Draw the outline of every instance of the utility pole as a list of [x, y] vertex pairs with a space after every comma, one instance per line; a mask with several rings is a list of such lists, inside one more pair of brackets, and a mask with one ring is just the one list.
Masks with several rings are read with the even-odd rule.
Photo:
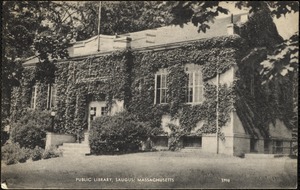
[[216, 95], [216, 143], [217, 143], [216, 148], [216, 152], [218, 155], [219, 151], [219, 134], [218, 136], [219, 130], [219, 120], [218, 122], [219, 118], [219, 69], [217, 66], [217, 74], [216, 78], [217, 82], [216, 92], [217, 90]]
[[101, 13], [101, 1], [99, 1], [99, 5], [98, 18], [98, 47], [97, 51], [100, 52], [100, 27]]

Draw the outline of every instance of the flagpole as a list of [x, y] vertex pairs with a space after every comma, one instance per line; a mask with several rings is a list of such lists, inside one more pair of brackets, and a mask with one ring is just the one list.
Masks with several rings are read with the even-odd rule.
[[219, 118], [219, 76], [220, 78], [218, 69], [217, 67], [217, 74], [216, 81], [217, 79], [216, 98], [216, 142], [217, 140], [216, 144], [217, 143], [216, 148], [216, 152], [218, 155], [219, 151], [219, 134], [218, 136], [219, 130], [219, 120], [218, 122]]
[[99, 5], [98, 16], [98, 47], [97, 51], [100, 52], [100, 27], [101, 13], [101, 1], [99, 1]]

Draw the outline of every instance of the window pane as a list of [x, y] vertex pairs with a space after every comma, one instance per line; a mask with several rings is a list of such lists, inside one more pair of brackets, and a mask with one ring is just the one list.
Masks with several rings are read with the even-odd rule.
[[156, 103], [158, 103], [159, 105], [160, 101], [160, 89], [157, 89], [156, 92]]
[[163, 74], [161, 76], [161, 80], [162, 84], [161, 82], [161, 88], [166, 88], [166, 76], [167, 75]]
[[195, 92], [196, 90], [195, 97], [195, 101], [197, 102], [201, 102], [202, 100], [202, 87], [195, 87]]
[[188, 75], [189, 79], [189, 86], [192, 86], [193, 84], [193, 73], [189, 73]]
[[161, 75], [157, 75], [157, 89], [158, 89], [162, 86], [160, 85], [161, 83]]
[[199, 72], [196, 72], [195, 75], [195, 84], [196, 86], [200, 84], [200, 76]]
[[188, 102], [193, 102], [193, 88], [189, 88], [188, 93]]
[[166, 103], [167, 102], [166, 97], [167, 99], [166, 94], [166, 89], [161, 89], [161, 102], [159, 103]]
[[56, 88], [55, 86], [52, 86], [51, 91], [51, 106], [52, 108], [55, 107], [56, 99], [56, 91], [57, 93]]

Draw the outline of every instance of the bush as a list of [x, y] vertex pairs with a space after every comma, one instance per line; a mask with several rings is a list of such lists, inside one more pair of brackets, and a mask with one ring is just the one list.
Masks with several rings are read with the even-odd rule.
[[43, 159], [46, 159], [58, 157], [62, 156], [62, 152], [58, 150], [56, 146], [51, 146], [50, 148], [45, 150], [42, 156]]
[[42, 156], [44, 152], [44, 149], [40, 148], [42, 147], [37, 146], [32, 150], [31, 155], [31, 157], [33, 161], [36, 161], [42, 159]]
[[140, 149], [142, 140], [146, 140], [150, 130], [142, 123], [135, 120], [130, 114], [126, 112], [122, 112], [117, 114], [113, 116], [105, 116], [97, 118], [92, 123], [89, 140], [90, 144], [91, 152], [93, 154], [104, 154], [123, 153], [136, 152]]
[[19, 163], [17, 162], [23, 163], [30, 158], [31, 154], [31, 150], [26, 148], [21, 148], [19, 144], [17, 143], [6, 143], [2, 148], [1, 153], [1, 158], [7, 165], [14, 164]]
[[245, 153], [234, 153], [234, 156], [241, 158], [245, 158]]
[[28, 113], [19, 119], [17, 123], [13, 123], [12, 125], [13, 127], [11, 132], [11, 136], [13, 141], [18, 143], [23, 147], [33, 149], [37, 146], [44, 148], [45, 146], [46, 131], [50, 128], [51, 124], [51, 120], [50, 115], [48, 112], [34, 111], [29, 111]]

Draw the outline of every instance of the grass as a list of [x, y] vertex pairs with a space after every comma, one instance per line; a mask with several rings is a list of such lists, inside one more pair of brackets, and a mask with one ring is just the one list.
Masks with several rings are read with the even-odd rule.
[[[285, 157], [281, 158], [269, 158], [259, 159], [241, 158], [224, 155], [218, 155], [193, 151], [194, 152], [174, 152], [164, 151], [160, 152], [136, 153], [132, 154], [108, 156], [62, 157], [38, 161], [7, 166], [3, 164], [1, 175], [1, 179], [7, 181], [9, 188], [95, 188], [99, 189], [104, 188], [205, 188], [295, 188], [297, 183], [297, 160]], [[137, 182], [141, 178], [170, 178], [168, 182]], [[131, 178], [135, 182], [117, 182], [115, 178]], [[93, 181], [96, 178], [112, 178], [111, 182], [97, 181]], [[78, 177], [86, 179], [91, 178], [92, 182], [84, 181], [86, 182], [78, 181]]]

